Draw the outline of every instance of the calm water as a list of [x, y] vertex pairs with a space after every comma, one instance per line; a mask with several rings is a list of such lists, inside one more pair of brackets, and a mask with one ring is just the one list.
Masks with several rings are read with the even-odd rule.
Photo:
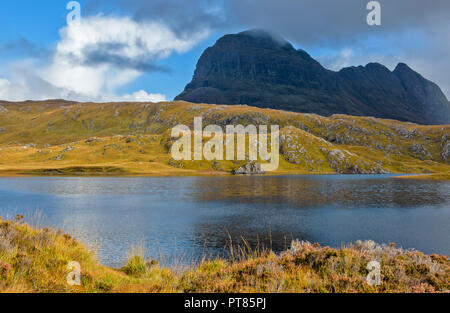
[[371, 239], [381, 243], [394, 242], [405, 248], [413, 248], [428, 253], [450, 254], [450, 183], [394, 179], [387, 175], [372, 176], [366, 175], [337, 176], [228, 177], [115, 178], [0, 178], [0, 215], [4, 217], [20, 213], [30, 216], [40, 211], [46, 225], [62, 227], [89, 245], [97, 245], [98, 253], [104, 264], [118, 267], [122, 265], [132, 245], [144, 244], [148, 256], [170, 263], [180, 259], [186, 262], [191, 262], [200, 256], [223, 255], [230, 236], [237, 242], [242, 235], [253, 245], [258, 241], [271, 245], [276, 250], [283, 250], [292, 238], [300, 239], [338, 247], [343, 243]]

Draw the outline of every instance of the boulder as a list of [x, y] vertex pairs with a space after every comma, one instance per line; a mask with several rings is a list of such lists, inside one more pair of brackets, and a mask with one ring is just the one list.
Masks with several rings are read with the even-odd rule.
[[431, 154], [429, 152], [423, 145], [416, 143], [415, 143], [409, 148], [409, 152], [410, 151], [417, 155], [420, 159], [431, 158]]
[[447, 141], [443, 147], [441, 155], [443, 161], [446, 162], [449, 160], [450, 160], [450, 141]]
[[262, 169], [260, 164], [256, 162], [249, 162], [243, 166], [239, 167], [237, 170], [233, 170], [232, 173], [232, 174], [237, 175], [258, 175], [265, 174], [265, 173]]

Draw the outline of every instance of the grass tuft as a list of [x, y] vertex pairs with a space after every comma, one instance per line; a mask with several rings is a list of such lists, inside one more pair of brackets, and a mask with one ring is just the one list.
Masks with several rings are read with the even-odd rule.
[[[121, 270], [112, 269], [100, 264], [93, 253], [69, 235], [48, 228], [41, 230], [33, 228], [24, 223], [20, 217], [11, 221], [0, 220], [0, 292], [100, 293], [113, 292], [189, 292], [238, 293], [247, 292], [312, 292], [341, 293], [446, 292], [450, 292], [450, 262], [447, 256], [433, 255], [429, 256], [417, 251], [403, 250], [392, 245], [379, 245], [372, 241], [360, 241], [338, 249], [302, 241], [293, 241], [290, 248], [281, 254], [277, 254], [267, 248], [258, 248], [252, 249], [246, 241], [239, 245], [230, 244], [230, 259], [206, 259], [181, 271], [160, 267], [157, 261], [146, 262], [142, 245], [131, 249], [127, 263]], [[67, 282], [67, 276], [70, 272], [66, 266], [73, 261], [79, 262], [81, 269], [81, 286], [70, 286]], [[380, 263], [381, 283], [378, 287], [367, 284], [368, 264], [374, 260]]]

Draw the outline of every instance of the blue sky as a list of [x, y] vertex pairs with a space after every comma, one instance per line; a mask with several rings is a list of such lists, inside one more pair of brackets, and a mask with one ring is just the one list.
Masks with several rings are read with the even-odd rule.
[[[28, 57], [29, 46], [11, 48], [12, 45], [19, 45], [25, 41], [44, 54], [53, 51], [60, 37], [59, 30], [66, 25], [66, 17], [69, 12], [66, 8], [68, 1], [52, 0], [54, 1], [45, 1], [25, 0], [12, 2], [0, 1], [0, 46], [9, 48], [0, 50], [1, 75], [6, 75], [5, 69], [10, 63]], [[167, 67], [169, 71], [146, 73], [129, 83], [117, 89], [118, 93], [131, 93], [137, 90], [148, 90], [166, 95], [168, 99], [172, 99], [182, 91], [184, 87], [191, 79], [198, 59], [206, 48], [212, 45], [224, 33], [214, 32], [185, 53], [172, 53], [169, 57], [158, 60], [158, 64]], [[101, 14], [126, 15], [121, 9], [105, 5], [103, 9], [91, 14]], [[79, 1], [82, 9], [82, 17], [86, 15], [86, 1]]]
[[336, 70], [346, 66], [380, 62], [392, 69], [399, 62], [407, 63], [426, 77], [438, 83], [448, 95], [450, 91], [450, 79], [447, 74], [450, 70], [450, 41], [448, 16], [449, 1], [436, 0], [434, 7], [417, 0], [382, 1], [382, 27], [369, 27], [366, 22], [366, 0], [343, 0], [338, 2], [330, 0], [301, 0], [294, 2], [287, 0], [246, 0], [190, 0], [188, 7], [185, 0], [81, 0], [81, 26], [68, 26], [66, 20], [68, 12], [66, 0], [51, 0], [43, 1], [23, 0], [11, 2], [1, 1], [0, 6], [0, 99], [16, 101], [30, 99], [62, 98], [95, 101], [154, 101], [174, 98], [192, 78], [196, 63], [202, 52], [224, 34], [237, 32], [252, 28], [263, 28], [283, 36], [297, 47], [304, 49], [328, 68]]

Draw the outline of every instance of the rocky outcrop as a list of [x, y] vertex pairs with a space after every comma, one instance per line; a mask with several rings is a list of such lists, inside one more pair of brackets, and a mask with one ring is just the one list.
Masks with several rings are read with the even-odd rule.
[[381, 64], [373, 63], [363, 66], [345, 68], [337, 72], [328, 70], [303, 50], [296, 50], [289, 42], [262, 31], [248, 31], [237, 34], [224, 36], [218, 40], [214, 46], [205, 50], [198, 62], [193, 79], [176, 99], [199, 103], [222, 104], [240, 104], [298, 112], [315, 113], [326, 116], [338, 113], [361, 116], [370, 116], [415, 122], [421, 124], [450, 124], [450, 104], [439, 87], [401, 62], [393, 72]]
[[360, 160], [357, 156], [347, 151], [342, 151], [338, 149], [334, 149], [327, 152], [325, 149], [321, 149], [323, 153], [327, 153], [327, 157], [329, 166], [337, 172], [343, 174], [385, 174], [390, 172], [379, 165], [372, 162]]
[[[401, 173], [446, 172], [450, 164], [450, 126], [423, 126], [391, 120], [341, 115], [326, 117], [313, 114], [300, 114], [284, 111], [266, 110], [245, 106], [201, 105], [183, 102], [151, 104], [121, 104], [119, 117], [113, 116], [120, 104], [110, 103], [101, 105], [88, 103], [59, 108], [58, 103], [42, 101], [34, 103], [0, 103], [9, 110], [8, 114], [0, 115], [0, 145], [3, 149], [1, 163], [10, 166], [32, 162], [40, 162], [47, 167], [57, 159], [67, 161], [77, 159], [78, 164], [90, 164], [96, 161], [133, 163], [138, 166], [152, 162], [151, 168], [169, 169], [173, 167], [191, 171], [217, 171], [230, 173], [234, 170], [239, 173], [260, 174], [259, 165], [245, 166], [248, 161], [169, 161], [171, 146], [179, 138], [171, 136], [173, 123], [186, 125], [193, 129], [194, 117], [203, 116], [203, 125], [265, 125], [280, 125], [280, 137], [279, 173], [384, 173], [388, 171]], [[64, 113], [69, 107], [73, 113], [78, 108], [84, 120], [95, 120], [102, 128], [87, 129], [83, 126], [81, 118], [76, 122]], [[27, 106], [31, 108], [31, 112], [41, 112], [36, 115], [26, 111]], [[250, 142], [253, 146], [258, 142], [252, 138]], [[208, 142], [205, 136], [203, 143]]]
[[324, 166], [327, 162], [320, 150], [321, 147], [331, 148], [333, 145], [322, 138], [313, 135], [305, 131], [292, 126], [289, 126], [282, 129], [280, 133], [280, 153], [287, 162], [298, 165], [310, 171], [315, 171]]
[[423, 145], [416, 143], [414, 143], [409, 149], [411, 152], [415, 154], [418, 158], [423, 160], [429, 158], [431, 158], [431, 154], [430, 153]]
[[382, 167], [382, 162], [378, 163], [367, 159], [356, 154], [340, 148], [321, 138], [291, 126], [282, 129], [280, 133], [280, 153], [288, 163], [297, 165], [305, 170], [312, 172], [320, 171], [325, 172], [335, 171], [344, 174], [378, 174], [389, 173], [389, 171]]
[[447, 141], [443, 146], [442, 152], [441, 155], [443, 161], [446, 162], [450, 161], [450, 141]]
[[237, 175], [261, 175], [266, 173], [262, 170], [261, 165], [262, 164], [260, 164], [256, 162], [249, 162], [243, 166], [239, 167], [237, 170], [233, 170], [232, 173], [232, 174]]

